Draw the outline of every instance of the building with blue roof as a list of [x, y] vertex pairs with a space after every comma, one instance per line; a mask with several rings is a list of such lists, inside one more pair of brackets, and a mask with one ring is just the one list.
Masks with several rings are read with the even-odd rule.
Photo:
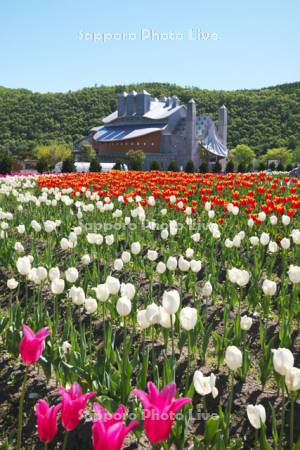
[[118, 95], [118, 109], [108, 116], [104, 118], [100, 126], [92, 128], [87, 138], [94, 148], [99, 162], [114, 162], [118, 160], [126, 161], [128, 150], [142, 150], [145, 154], [144, 169], [150, 169], [152, 161], [157, 161], [162, 169], [167, 169], [171, 161], [175, 161], [178, 165], [184, 168], [187, 162], [191, 159], [198, 168], [203, 159], [213, 165], [218, 160], [225, 169], [228, 154], [227, 143], [227, 108], [223, 105], [219, 110], [219, 118], [217, 127], [211, 117], [203, 115], [197, 116], [195, 100], [191, 99], [187, 105], [182, 104], [177, 96], [170, 97], [152, 98], [148, 92], [144, 91], [138, 92], [133, 91], [129, 93], [123, 92]]

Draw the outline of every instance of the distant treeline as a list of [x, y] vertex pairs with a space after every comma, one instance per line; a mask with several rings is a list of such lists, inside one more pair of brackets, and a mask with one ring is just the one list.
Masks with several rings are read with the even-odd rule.
[[218, 109], [223, 103], [227, 106], [229, 113], [228, 146], [232, 148], [239, 144], [246, 144], [252, 147], [258, 156], [275, 147], [286, 147], [292, 150], [300, 144], [300, 82], [255, 90], [223, 91], [210, 91], [192, 87], [184, 88], [176, 85], [159, 83], [146, 83], [133, 85], [108, 87], [104, 86], [83, 89], [78, 91], [63, 93], [36, 93], [23, 89], [8, 89], [0, 86], [0, 149], [5, 148], [18, 157], [30, 156], [34, 147], [38, 144], [46, 144], [54, 140], [63, 141], [70, 144], [82, 136], [87, 134], [89, 129], [100, 124], [102, 118], [114, 110], [117, 104], [117, 94], [123, 90], [137, 90], [146, 89], [154, 96], [158, 97], [162, 95], [168, 96], [177, 95], [184, 104], [191, 98], [195, 98], [198, 114], [208, 114], [217, 119]]

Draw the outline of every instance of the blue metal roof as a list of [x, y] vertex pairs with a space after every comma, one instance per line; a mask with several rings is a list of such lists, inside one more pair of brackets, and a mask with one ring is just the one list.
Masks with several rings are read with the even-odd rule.
[[121, 126], [120, 127], [116, 126], [104, 126], [100, 127], [94, 135], [93, 139], [97, 141], [116, 141], [135, 138], [143, 135], [159, 131], [166, 127], [166, 124], [158, 124], [147, 126], [143, 125]]

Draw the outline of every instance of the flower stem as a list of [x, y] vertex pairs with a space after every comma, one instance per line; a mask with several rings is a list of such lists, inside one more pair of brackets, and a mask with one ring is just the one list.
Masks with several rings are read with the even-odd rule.
[[24, 401], [26, 389], [26, 385], [27, 383], [29, 366], [26, 366], [26, 368], [22, 386], [20, 399], [19, 404], [18, 425], [17, 437], [17, 441], [16, 450], [20, 450], [21, 446], [22, 435], [23, 415]]
[[232, 371], [230, 379], [229, 392], [229, 396], [227, 410], [227, 419], [226, 440], [226, 444], [230, 443], [229, 442], [230, 436], [230, 419], [232, 407], [233, 400], [234, 382], [234, 374]]
[[285, 417], [285, 411], [286, 407], [285, 402], [285, 382], [284, 377], [281, 377], [282, 393], [282, 400], [281, 419], [280, 433], [279, 444], [279, 450], [282, 448], [283, 439], [284, 435]]
[[294, 432], [294, 419], [295, 403], [295, 399], [294, 395], [292, 395], [291, 400], [290, 417], [290, 450], [293, 450]]
[[44, 450], [48, 450], [48, 442], [45, 442], [44, 445]]
[[69, 435], [69, 431], [66, 431], [64, 437], [63, 445], [62, 450], [66, 450], [67, 448], [68, 439]]
[[174, 338], [174, 326], [173, 321], [173, 317], [172, 313], [170, 317], [171, 325], [171, 336], [172, 354], [172, 360], [173, 372], [174, 382], [175, 380], [175, 355]]

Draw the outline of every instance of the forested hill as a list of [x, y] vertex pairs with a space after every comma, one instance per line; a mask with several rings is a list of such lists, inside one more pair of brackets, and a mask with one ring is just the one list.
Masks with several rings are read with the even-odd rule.
[[198, 88], [184, 88], [176, 85], [157, 83], [145, 83], [136, 85], [108, 87], [104, 86], [83, 89], [78, 91], [63, 93], [37, 93], [22, 89], [8, 89], [0, 86], [0, 149], [7, 148], [15, 154], [29, 156], [33, 147], [39, 143], [46, 143], [52, 140], [62, 140], [70, 143], [81, 136], [86, 134], [90, 128], [100, 124], [102, 118], [116, 108], [117, 94], [123, 90], [137, 90], [146, 89], [154, 96], [167, 95], [165, 96], [177, 95], [182, 102], [186, 102], [191, 98], [195, 98], [198, 114], [210, 114], [216, 119], [219, 106], [225, 103], [229, 112], [229, 149], [241, 143], [247, 144], [253, 147], [258, 154], [265, 152], [268, 148], [285, 146], [292, 149], [300, 144], [300, 82], [255, 90], [220, 91], [203, 90]]

